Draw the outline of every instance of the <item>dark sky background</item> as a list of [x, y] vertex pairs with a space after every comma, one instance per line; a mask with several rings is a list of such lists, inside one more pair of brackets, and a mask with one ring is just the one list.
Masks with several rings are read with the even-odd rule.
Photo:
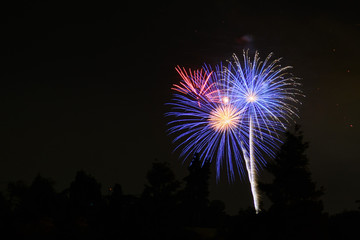
[[[168, 109], [163, 105], [171, 99], [170, 86], [181, 79], [173, 68], [177, 65], [194, 68], [202, 67], [203, 63], [214, 64], [230, 58], [232, 53], [241, 54], [243, 48], [258, 49], [263, 57], [272, 52], [278, 57], [283, 57], [282, 64], [294, 66], [293, 73], [302, 79], [302, 88], [306, 96], [300, 109], [300, 118], [297, 122], [302, 125], [305, 138], [310, 144], [308, 155], [314, 180], [326, 190], [323, 198], [326, 212], [334, 213], [358, 207], [354, 200], [360, 199], [360, 110], [360, 19], [355, 3], [342, 2], [331, 5], [313, 6], [234, 1], [176, 2], [163, 4], [119, 1], [118, 5], [103, 3], [99, 4], [47, 1], [23, 1], [0, 6], [1, 25], [0, 140], [0, 190], [5, 190], [9, 181], [23, 180], [29, 184], [38, 173], [54, 180], [58, 191], [68, 187], [77, 170], [84, 170], [96, 177], [104, 188], [115, 183], [120, 183], [125, 193], [140, 194], [146, 181], [146, 173], [155, 159], [169, 162], [179, 180], [187, 174], [186, 166], [179, 160], [169, 137], [166, 133], [166, 120], [163, 115]], [[213, 171], [210, 188], [211, 198], [223, 200], [229, 213], [236, 213], [239, 209], [251, 206], [251, 196], [248, 182], [238, 180], [230, 185], [225, 177], [216, 185]], [[266, 173], [262, 172], [261, 176], [266, 179]]]

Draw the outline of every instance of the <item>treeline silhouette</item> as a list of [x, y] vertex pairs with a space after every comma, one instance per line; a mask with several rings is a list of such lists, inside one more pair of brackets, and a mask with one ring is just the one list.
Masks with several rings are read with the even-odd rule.
[[308, 159], [305, 153], [309, 143], [304, 142], [302, 133], [298, 126], [293, 133], [287, 132], [285, 141], [274, 160], [266, 168], [273, 176], [271, 183], [259, 183], [259, 188], [270, 200], [271, 206], [257, 214], [252, 207], [241, 211], [236, 215], [231, 216], [225, 213], [225, 204], [218, 200], [209, 201], [209, 192], [210, 162], [206, 160], [203, 164], [196, 153], [190, 165], [188, 175], [180, 183], [166, 162], [154, 162], [147, 174], [147, 182], [140, 196], [124, 194], [119, 183], [109, 188], [108, 194], [102, 194], [100, 183], [92, 176], [83, 171], [78, 171], [70, 186], [62, 192], [55, 191], [51, 180], [38, 175], [29, 186], [21, 181], [9, 183], [6, 192], [0, 194], [0, 230], [3, 235], [18, 239], [33, 238], [42, 239], [190, 239], [352, 239], [357, 238], [360, 224], [360, 211], [347, 211], [331, 216], [324, 212], [321, 198], [325, 189], [316, 187], [308, 167]]

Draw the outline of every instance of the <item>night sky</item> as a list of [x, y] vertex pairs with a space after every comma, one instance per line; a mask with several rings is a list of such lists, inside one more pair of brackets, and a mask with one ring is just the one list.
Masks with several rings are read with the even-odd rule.
[[[307, 152], [314, 182], [325, 188], [324, 203], [325, 211], [333, 213], [357, 208], [356, 200], [360, 199], [360, 59], [360, 18], [355, 3], [346, 3], [342, 1], [333, 6], [312, 6], [245, 2], [237, 1], [176, 2], [163, 4], [119, 1], [119, 5], [106, 4], [94, 5], [47, 1], [23, 1], [0, 6], [1, 25], [0, 148], [0, 190], [4, 191], [9, 181], [23, 180], [29, 184], [38, 173], [55, 181], [58, 191], [68, 187], [78, 170], [85, 170], [101, 182], [104, 190], [115, 183], [120, 183], [125, 193], [140, 194], [146, 181], [146, 174], [155, 160], [168, 162], [179, 180], [187, 174], [187, 165], [178, 159], [178, 152], [172, 153], [174, 146], [166, 132], [166, 121], [163, 114], [169, 109], [164, 104], [171, 99], [171, 85], [181, 80], [174, 68], [178, 65], [188, 68], [200, 68], [204, 63], [215, 64], [230, 58], [233, 52], [240, 55], [243, 49], [259, 50], [262, 59], [272, 51], [276, 57], [283, 57], [282, 64], [294, 66], [292, 73], [300, 78], [305, 96], [298, 121], [310, 146]], [[224, 176], [217, 185], [213, 170], [210, 188], [211, 198], [224, 200], [228, 213], [236, 213], [239, 209], [251, 206], [251, 195], [248, 182], [239, 180], [229, 184]], [[266, 173], [262, 171], [261, 176], [267, 180]]]

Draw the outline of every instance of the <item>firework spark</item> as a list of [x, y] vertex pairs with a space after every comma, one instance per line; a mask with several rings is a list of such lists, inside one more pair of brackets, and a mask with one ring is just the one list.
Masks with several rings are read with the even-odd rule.
[[202, 101], [216, 101], [215, 97], [218, 97], [218, 90], [215, 86], [216, 82], [210, 81], [214, 71], [201, 69], [193, 71], [190, 68], [188, 72], [183, 68], [181, 69], [178, 65], [175, 69], [179, 74], [183, 80], [178, 84], [174, 84], [172, 90], [178, 91], [178, 92], [192, 97], [198, 101], [198, 105]]
[[182, 79], [179, 85], [174, 85], [173, 90], [175, 90], [174, 97], [170, 105], [172, 109], [165, 115], [174, 117], [176, 119], [170, 122], [169, 133], [176, 136], [174, 142], [178, 143], [176, 149], [181, 149], [180, 156], [186, 159], [192, 154], [199, 153], [200, 159], [214, 161], [216, 162], [217, 176], [219, 180], [221, 169], [225, 167], [227, 170], [229, 180], [234, 180], [235, 172], [239, 172], [244, 174], [241, 160], [242, 156], [238, 134], [240, 126], [241, 111], [234, 105], [232, 100], [226, 90], [226, 86], [218, 83], [221, 82], [218, 66], [216, 73], [205, 66], [202, 70], [191, 71], [187, 72], [184, 69], [176, 68]]
[[235, 55], [226, 67], [221, 64], [216, 67], [214, 72], [210, 67], [206, 66], [202, 69], [193, 71], [178, 67], [176, 69], [182, 79], [179, 84], [174, 84], [172, 89], [175, 90], [171, 104], [171, 111], [165, 115], [176, 118], [169, 123], [169, 134], [177, 135], [174, 140], [178, 144], [176, 149], [181, 149], [181, 157], [188, 158], [190, 154], [199, 153], [201, 159], [215, 161], [218, 180], [221, 169], [225, 163], [229, 180], [234, 180], [236, 169], [241, 177], [245, 174], [245, 168], [250, 183], [256, 212], [260, 210], [256, 179], [258, 170], [266, 163], [266, 158], [273, 158], [280, 142], [280, 133], [286, 130], [286, 125], [292, 121], [297, 115], [296, 103], [300, 103], [296, 98], [303, 95], [299, 89], [297, 79], [286, 72], [292, 67], [282, 67], [279, 63], [280, 59], [270, 61], [273, 54], [269, 54], [265, 60], [261, 62], [257, 51], [252, 61], [248, 54], [248, 51], [244, 51], [242, 61]]
[[286, 124], [293, 120], [297, 115], [297, 110], [295, 106], [298, 102], [297, 97], [302, 95], [298, 87], [298, 79], [286, 72], [291, 66], [283, 67], [279, 64], [280, 58], [270, 62], [272, 54], [268, 55], [265, 61], [261, 62], [257, 51], [252, 61], [248, 54], [248, 51], [243, 51], [243, 59], [242, 63], [235, 54], [233, 59], [225, 70], [228, 82], [231, 87], [231, 97], [237, 107], [243, 111], [243, 115], [240, 126], [246, 133], [239, 136], [241, 140], [241, 146], [251, 187], [254, 202], [255, 210], [259, 212], [259, 199], [256, 180], [257, 170], [265, 164], [264, 156], [270, 157], [274, 157], [275, 151], [281, 142], [279, 138], [279, 133], [286, 130]]
[[[220, 131], [218, 132], [226, 133], [227, 131], [236, 130], [238, 124], [240, 120], [240, 111], [237, 110], [233, 105], [225, 104], [226, 105], [221, 105], [219, 106], [210, 113], [209, 118], [209, 123], [215, 131]], [[228, 103], [228, 100], [223, 101]]]

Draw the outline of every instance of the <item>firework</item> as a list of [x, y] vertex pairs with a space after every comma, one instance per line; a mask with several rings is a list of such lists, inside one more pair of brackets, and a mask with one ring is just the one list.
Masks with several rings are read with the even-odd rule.
[[221, 168], [225, 165], [229, 180], [234, 180], [235, 172], [238, 172], [241, 177], [247, 174], [250, 183], [256, 212], [259, 212], [259, 199], [257, 189], [257, 172], [266, 162], [266, 158], [273, 158], [280, 142], [280, 133], [286, 130], [286, 125], [297, 117], [295, 105], [300, 102], [296, 98], [302, 94], [298, 87], [298, 79], [286, 72], [292, 67], [282, 67], [279, 63], [280, 59], [271, 60], [272, 54], [268, 55], [264, 61], [260, 61], [258, 52], [256, 52], [253, 59], [249, 58], [248, 51], [244, 51], [242, 62], [235, 54], [227, 66], [217, 65], [214, 71], [206, 65], [201, 69], [193, 71], [178, 67], [176, 69], [181, 77], [180, 83], [173, 86], [174, 92], [172, 101], [170, 104], [172, 110], [165, 115], [176, 118], [170, 122], [169, 133], [176, 136], [173, 141], [178, 144], [176, 148], [180, 150], [180, 156], [186, 159], [192, 154], [199, 153], [200, 157], [204, 162], [208, 160], [216, 162], [217, 179], [219, 179]]
[[280, 59], [270, 61], [272, 53], [262, 62], [257, 51], [252, 61], [248, 54], [248, 51], [244, 51], [242, 63], [235, 54], [232, 60], [224, 71], [231, 90], [230, 96], [237, 108], [242, 110], [242, 117], [239, 125], [242, 129], [241, 133], [247, 133], [239, 135], [241, 146], [250, 183], [256, 212], [259, 212], [259, 201], [256, 178], [257, 172], [266, 162], [264, 156], [269, 157], [274, 157], [277, 147], [281, 141], [278, 134], [286, 129], [286, 125], [297, 116], [295, 104], [300, 102], [296, 99], [302, 93], [298, 88], [297, 78], [286, 72], [291, 66], [282, 67], [279, 63]]
[[175, 120], [169, 122], [169, 133], [176, 136], [173, 141], [178, 144], [176, 148], [181, 151], [180, 156], [186, 159], [192, 154], [199, 153], [200, 159], [214, 161], [216, 162], [217, 178], [218, 180], [222, 168], [226, 168], [229, 180], [234, 180], [234, 173], [239, 172], [243, 175], [241, 144], [238, 135], [241, 116], [241, 111], [234, 104], [227, 90], [226, 84], [221, 84], [219, 66], [216, 71], [212, 71], [210, 67], [206, 66], [202, 69], [193, 71], [190, 69], [187, 71], [178, 67], [176, 69], [181, 77], [181, 81], [172, 88], [175, 92], [171, 103], [171, 111], [165, 115], [175, 117]]

